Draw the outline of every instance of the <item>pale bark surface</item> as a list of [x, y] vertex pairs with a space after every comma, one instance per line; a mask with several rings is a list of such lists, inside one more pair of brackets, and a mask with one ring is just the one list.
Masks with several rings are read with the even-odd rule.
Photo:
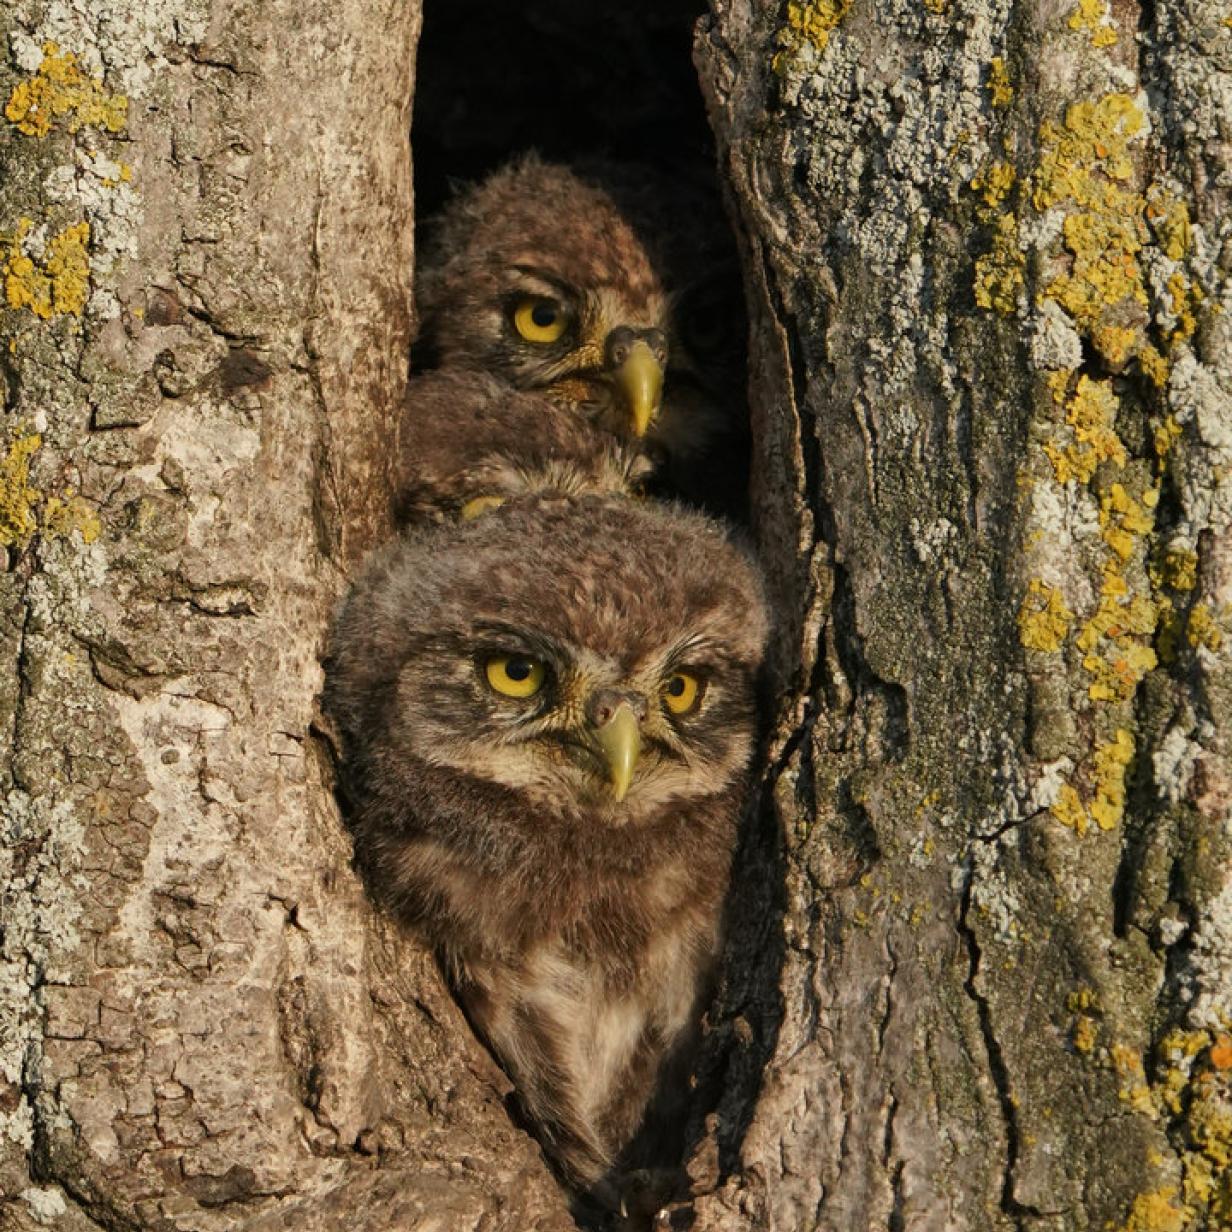
[[[504, 1114], [502, 1077], [473, 1041], [427, 958], [372, 914], [350, 865], [350, 845], [334, 804], [326, 746], [313, 735], [321, 640], [350, 566], [387, 528], [387, 459], [410, 334], [411, 196], [408, 136], [417, 4], [22, 0], [0, 18], [3, 100], [25, 80], [65, 104], [44, 136], [0, 120], [4, 410], [3, 533], [10, 568], [0, 578], [4, 831], [0, 1016], [0, 1225], [16, 1228], [558, 1228], [572, 1225], [534, 1145]], [[60, 254], [88, 221], [88, 275]], [[43, 278], [52, 291], [46, 317], [20, 302]]]
[[[731, 962], [699, 1091], [704, 1128], [691, 1163], [693, 1230], [1029, 1229], [1193, 1232], [1232, 1224], [1232, 931], [1229, 608], [1232, 598], [1232, 29], [1214, 0], [1160, 0], [1151, 8], [961, 0], [798, 4], [718, 0], [698, 31], [697, 58], [746, 259], [752, 330], [756, 524], [780, 617], [764, 808], [744, 850], [731, 910]], [[418, 4], [21, 0], [1, 15], [0, 103], [40, 77], [64, 107], [43, 136], [0, 118], [0, 537], [8, 556], [0, 581], [0, 1226], [18, 1229], [563, 1229], [573, 1225], [534, 1144], [507, 1116], [503, 1078], [471, 1037], [425, 954], [370, 910], [354, 872], [314, 706], [330, 609], [363, 551], [386, 533], [389, 445], [410, 332], [411, 224], [408, 123]], [[88, 221], [88, 282], [76, 257]]]

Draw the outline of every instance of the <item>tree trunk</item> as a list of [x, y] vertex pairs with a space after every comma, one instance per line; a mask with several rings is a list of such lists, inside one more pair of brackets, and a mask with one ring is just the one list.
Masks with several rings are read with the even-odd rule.
[[1226, 643], [1232, 587], [1232, 325], [1232, 58], [1227, 13], [1201, 1], [1008, 5], [975, 0], [771, 3], [719, 0], [698, 29], [697, 57], [744, 241], [752, 316], [758, 519], [765, 559], [778, 564], [781, 702], [766, 779], [774, 819], [755, 859], [778, 898], [782, 959], [767, 940], [742, 949], [731, 968], [726, 1073], [760, 1080], [730, 1083], [711, 1126], [709, 1195], [697, 1201], [695, 1229], [1200, 1229], [1232, 1226], [1232, 790], [1228, 764], [1232, 697]]
[[6, 9], [0, 227], [4, 234], [4, 451], [0, 465], [4, 724], [3, 1003], [0, 1019], [0, 1225], [17, 1228], [452, 1228], [573, 1226], [534, 1146], [502, 1109], [503, 1078], [473, 1041], [427, 958], [372, 913], [358, 885], [313, 723], [321, 640], [350, 565], [387, 529], [387, 458], [410, 333], [411, 205], [408, 128], [418, 4], [158, 0], [77, 7], [29, 2]]
[[[779, 618], [762, 809], [740, 856], [727, 976], [701, 1077], [693, 1197], [676, 1215], [694, 1229], [1106, 1229], [1181, 1232], [1232, 1225], [1232, 796], [1227, 638], [1232, 586], [1232, 208], [1232, 30], [1211, 0], [1015, 5], [978, 0], [718, 0], [698, 28], [697, 59], [744, 252], [752, 325], [755, 523]], [[468, 1031], [426, 955], [366, 904], [334, 801], [328, 748], [314, 727], [321, 640], [349, 570], [388, 529], [388, 455], [410, 331], [411, 201], [407, 132], [420, 4], [134, 0], [77, 6], [20, 0], [0, 17], [11, 59], [0, 75], [0, 248], [3, 426], [0, 448], [0, 686], [5, 845], [0, 865], [0, 1226], [18, 1229], [569, 1229], [564, 1198], [502, 1102], [508, 1085]]]

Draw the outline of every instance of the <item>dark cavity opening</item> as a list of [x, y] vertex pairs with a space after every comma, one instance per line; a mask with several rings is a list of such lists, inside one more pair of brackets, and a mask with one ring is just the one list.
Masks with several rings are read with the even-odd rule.
[[[699, 0], [648, 0], [620, 5], [533, 0], [515, 5], [488, 0], [463, 5], [427, 0], [419, 51], [412, 127], [418, 251], [423, 258], [431, 248], [432, 221], [458, 191], [527, 152], [575, 167], [623, 203], [647, 248], [673, 267], [666, 279], [676, 299], [673, 340], [664, 399], [687, 407], [689, 434], [708, 445], [700, 454], [681, 461], [675, 444], [654, 443], [662, 462], [656, 495], [675, 496], [735, 522], [747, 522], [749, 445], [747, 394], [747, 328], [737, 248], [728, 228], [716, 172], [714, 143], [692, 59], [693, 27], [707, 6]], [[665, 183], [680, 199], [670, 218], [680, 233], [665, 238], [661, 220], [646, 217], [645, 204]], [[411, 357], [416, 371], [438, 366], [431, 330], [424, 330]], [[660, 435], [667, 436], [667, 414], [660, 417]]]
[[691, 161], [713, 166], [713, 143], [691, 58], [692, 26], [707, 6], [697, 0], [644, 0], [639, 4], [562, 3], [558, 0], [529, 0], [516, 4], [491, 2], [458, 4], [427, 0], [419, 52], [413, 126], [417, 218], [429, 218], [448, 200], [451, 181], [474, 181], [521, 151], [533, 148], [547, 159], [568, 161], [600, 155], [676, 171]]

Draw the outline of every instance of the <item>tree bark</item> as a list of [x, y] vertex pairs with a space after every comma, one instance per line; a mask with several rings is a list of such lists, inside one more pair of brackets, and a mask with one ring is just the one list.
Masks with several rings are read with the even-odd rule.
[[351, 564], [389, 528], [387, 462], [410, 336], [411, 198], [408, 134], [418, 4], [159, 0], [128, 4], [20, 3], [5, 9], [0, 199], [4, 406], [0, 528], [10, 567], [1, 575], [4, 815], [2, 1008], [0, 1012], [0, 1225], [16, 1228], [559, 1228], [573, 1226], [533, 1144], [503, 1111], [504, 1080], [472, 1039], [427, 958], [370, 911], [351, 867], [322, 743], [313, 735], [321, 640]]
[[[751, 324], [755, 528], [779, 619], [761, 806], [739, 859], [725, 985], [711, 1023], [690, 1172], [696, 1193], [675, 1215], [698, 1232], [726, 1229], [1105, 1229], [1186, 1232], [1232, 1225], [1232, 778], [1229, 774], [1232, 424], [1232, 32], [1214, 0], [1020, 5], [991, 0], [715, 0], [695, 46], [744, 258]], [[315, 712], [321, 640], [350, 569], [388, 530], [390, 445], [410, 334], [411, 210], [408, 121], [419, 4], [20, 0], [0, 17], [10, 57], [0, 74], [0, 389], [5, 405], [0, 446], [0, 773], [5, 831], [0, 880], [0, 1227], [19, 1229], [567, 1229], [573, 1222], [531, 1139], [509, 1120], [505, 1081], [468, 1031], [426, 955], [370, 909], [354, 874]]]
[[1228, 670], [1232, 254], [1229, 35], [1225, 13], [1203, 2], [1061, 6], [960, 0], [777, 4], [719, 0], [698, 28], [697, 59], [745, 247], [752, 320], [758, 521], [764, 558], [777, 565], [781, 703], [765, 782], [773, 816], [755, 859], [780, 897], [782, 961], [766, 941], [735, 953], [728, 988], [727, 1072], [761, 1079], [728, 1085], [696, 1164], [716, 1188], [697, 1202], [694, 1229], [1208, 1229], [1232, 1222], [1232, 914]]

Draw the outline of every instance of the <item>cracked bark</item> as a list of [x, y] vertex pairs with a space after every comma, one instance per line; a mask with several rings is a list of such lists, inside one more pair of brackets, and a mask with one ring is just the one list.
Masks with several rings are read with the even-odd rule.
[[[1051, 4], [896, 0], [826, 6], [718, 0], [698, 28], [697, 57], [744, 256], [750, 314], [756, 527], [779, 619], [761, 809], [741, 852], [726, 978], [699, 1084], [692, 1198], [677, 1215], [695, 1230], [1203, 1228], [1232, 1220], [1226, 1170], [1232, 932], [1228, 776], [1232, 303], [1227, 14], [1202, 0], [1111, 5], [1112, 44]], [[0, 1225], [19, 1229], [562, 1228], [573, 1226], [533, 1144], [508, 1119], [503, 1079], [471, 1038], [426, 957], [368, 908], [352, 871], [314, 713], [320, 640], [349, 569], [386, 528], [388, 445], [409, 332], [411, 204], [406, 138], [418, 4], [21, 0], [3, 13], [5, 99], [54, 40], [130, 99], [124, 132], [0, 133], [0, 276], [15, 274], [10, 238], [30, 218], [29, 255], [82, 219], [90, 221], [91, 294], [82, 317], [0, 308], [1, 475], [0, 740], [6, 845], [0, 870]], [[1126, 172], [1069, 167], [1156, 202], [1128, 259], [1146, 296], [1086, 309], [1056, 288], [1080, 263], [1073, 201], [1035, 202], [1071, 105], [1125, 94], [1150, 122], [1125, 145]], [[1078, 640], [1108, 579], [1115, 484], [1135, 498], [1160, 486], [1150, 525], [1129, 535], [1117, 578], [1153, 605], [1149, 630], [1101, 634], [1096, 653], [1151, 647], [1159, 661], [1100, 701]], [[1123, 455], [1082, 481], [1062, 480], [1044, 447], [1072, 444], [1071, 400], [1081, 376], [1110, 390]], [[1133, 744], [1119, 813], [1110, 827], [1062, 825], [1062, 784], [1089, 810], [1111, 780], [1097, 757], [1125, 730]], [[1020, 616], [1037, 580], [1065, 601], [1052, 648], [1032, 647]], [[973, 290], [992, 265], [998, 210], [1015, 226], [987, 308]], [[971, 184], [1001, 160], [1017, 177], [996, 206]], [[28, 484], [7, 463], [31, 432], [40, 436]], [[1162, 386], [1146, 379], [1147, 344], [1167, 362]], [[999, 60], [1013, 98], [993, 98]]]

